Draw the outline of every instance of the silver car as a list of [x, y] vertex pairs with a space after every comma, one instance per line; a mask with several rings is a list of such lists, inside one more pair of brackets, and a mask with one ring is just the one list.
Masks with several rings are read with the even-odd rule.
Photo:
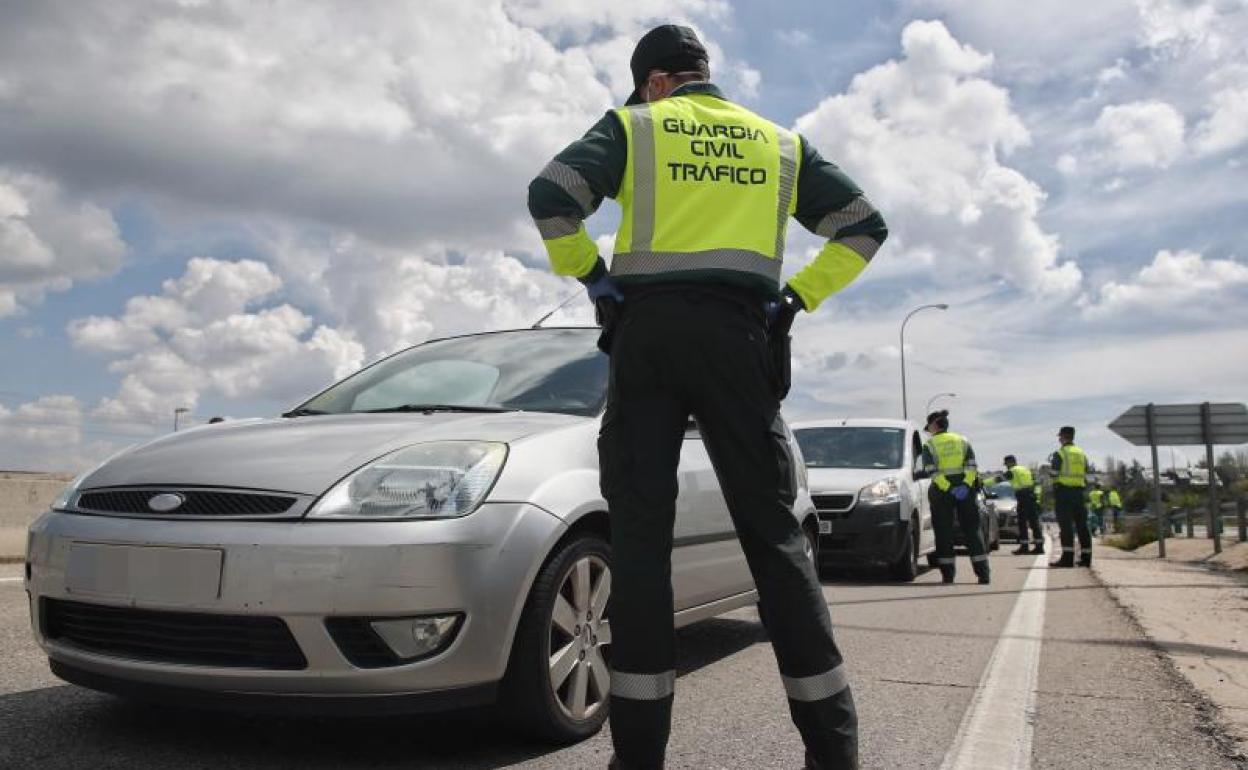
[[[425, 711], [501, 701], [536, 734], [571, 741], [593, 734], [604, 722], [609, 688], [611, 556], [606, 505], [599, 490], [596, 442], [607, 386], [607, 358], [596, 349], [596, 328], [549, 328], [491, 333], [436, 340], [405, 350], [345, 379], [279, 418], [232, 421], [175, 433], [127, 451], [78, 479], [30, 529], [27, 574], [34, 632], [57, 676], [82, 686], [139, 698], [198, 705], [345, 713]], [[755, 602], [754, 586], [704, 445], [691, 422], [682, 450], [673, 564], [676, 622], [681, 626]], [[817, 523], [800, 461], [795, 516], [807, 526], [813, 554]]]

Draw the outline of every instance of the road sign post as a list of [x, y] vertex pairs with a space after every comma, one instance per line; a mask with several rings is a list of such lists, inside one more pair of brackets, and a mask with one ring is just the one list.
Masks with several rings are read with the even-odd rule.
[[1168, 528], [1161, 499], [1158, 445], [1205, 445], [1209, 477], [1209, 533], [1214, 542], [1215, 553], [1221, 551], [1218, 511], [1217, 481], [1214, 463], [1213, 445], [1232, 445], [1248, 443], [1248, 408], [1244, 404], [1204, 402], [1200, 404], [1160, 405], [1151, 404], [1133, 406], [1109, 424], [1111, 430], [1134, 445], [1150, 447], [1153, 469], [1153, 505], [1158, 527], [1159, 555], [1165, 557], [1165, 540]]

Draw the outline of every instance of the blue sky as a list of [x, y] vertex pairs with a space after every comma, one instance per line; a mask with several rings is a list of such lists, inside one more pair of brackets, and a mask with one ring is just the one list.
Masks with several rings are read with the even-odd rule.
[[[862, 280], [796, 327], [796, 389], [786, 408], [791, 417], [897, 414], [899, 407], [897, 326], [907, 310], [924, 302], [949, 302], [951, 310], [916, 317], [906, 338], [912, 413], [938, 392], [959, 394], [942, 402], [986, 457], [1012, 452], [1039, 461], [1059, 424], [1078, 424], [1093, 455], [1142, 456], [1103, 429], [1125, 407], [1143, 401], [1244, 400], [1248, 373], [1248, 266], [1243, 251], [1248, 205], [1248, 4], [1240, 0], [1053, 0], [743, 3], [714, 0], [603, 2], [364, 3], [348, 12], [336, 4], [167, 1], [127, 3], [7, 2], [0, 37], [0, 361], [0, 467], [76, 468], [168, 428], [174, 406], [192, 407], [194, 418], [270, 414], [383, 353], [436, 335], [526, 324], [575, 288], [549, 274], [523, 205], [527, 179], [628, 91], [627, 57], [637, 36], [656, 21], [693, 23], [712, 47], [714, 76], [735, 99], [802, 133], [860, 184], [889, 220], [892, 236]], [[785, 270], [795, 271], [820, 243], [794, 225]], [[604, 209], [591, 228], [608, 254], [615, 214]], [[588, 320], [587, 307], [573, 302], [566, 319]]]

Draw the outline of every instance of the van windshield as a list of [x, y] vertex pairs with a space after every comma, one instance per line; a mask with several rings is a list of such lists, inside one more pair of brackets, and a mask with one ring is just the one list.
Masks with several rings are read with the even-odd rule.
[[809, 468], [838, 468], [893, 469], [903, 467], [905, 430], [900, 428], [868, 427], [841, 427], [806, 428], [793, 431]]

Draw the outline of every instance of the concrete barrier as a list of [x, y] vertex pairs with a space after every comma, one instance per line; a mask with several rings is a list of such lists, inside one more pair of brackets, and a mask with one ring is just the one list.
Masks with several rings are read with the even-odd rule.
[[69, 474], [11, 472], [0, 470], [0, 561], [9, 561], [21, 558], [25, 548], [26, 528], [47, 509], [73, 477]]

